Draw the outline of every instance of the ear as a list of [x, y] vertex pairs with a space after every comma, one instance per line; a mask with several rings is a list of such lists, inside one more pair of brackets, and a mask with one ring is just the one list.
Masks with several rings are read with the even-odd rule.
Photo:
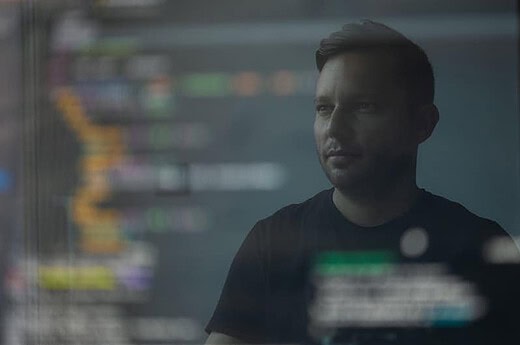
[[439, 112], [437, 108], [434, 104], [428, 104], [419, 107], [416, 111], [416, 120], [417, 118], [416, 127], [416, 136], [417, 144], [423, 143], [425, 141], [430, 137], [434, 130], [439, 120]]

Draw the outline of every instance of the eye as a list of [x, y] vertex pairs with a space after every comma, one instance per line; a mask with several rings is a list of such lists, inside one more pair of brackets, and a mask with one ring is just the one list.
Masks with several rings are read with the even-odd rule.
[[377, 111], [378, 107], [376, 103], [374, 102], [357, 102], [354, 107], [357, 111], [365, 113], [372, 113]]
[[316, 106], [316, 111], [318, 114], [325, 115], [332, 113], [334, 106], [333, 105], [325, 104], [319, 104], [317, 105]]

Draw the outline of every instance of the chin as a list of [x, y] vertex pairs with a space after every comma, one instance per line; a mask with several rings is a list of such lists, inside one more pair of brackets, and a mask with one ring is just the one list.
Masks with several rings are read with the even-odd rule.
[[331, 181], [332, 186], [336, 189], [342, 192], [348, 192], [346, 193], [354, 192], [359, 190], [360, 184], [358, 183], [354, 183], [351, 181], [345, 181], [341, 180], [343, 181]]
[[333, 164], [323, 159], [320, 161], [322, 169], [330, 183], [337, 189], [344, 191], [355, 191], [367, 183], [368, 176], [365, 165], [358, 161], [347, 165], [341, 166]]
[[370, 170], [360, 164], [355, 164], [343, 168], [327, 166], [322, 166], [325, 173], [332, 186], [339, 190], [344, 192], [357, 194], [368, 189], [371, 189], [371, 185], [375, 182], [373, 174], [370, 174]]
[[362, 185], [362, 179], [358, 176], [354, 176], [346, 172], [333, 172], [327, 171], [326, 174], [329, 180], [334, 187], [340, 190], [346, 190], [344, 191], [356, 189], [356, 186]]

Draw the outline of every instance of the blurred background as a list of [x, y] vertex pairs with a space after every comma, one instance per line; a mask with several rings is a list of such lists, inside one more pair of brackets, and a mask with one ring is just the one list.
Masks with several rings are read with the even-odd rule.
[[504, 0], [373, 1], [323, 0], [206, 1], [194, 0], [53, 0], [31, 1], [0, 0], [0, 220], [1, 344], [197, 344], [205, 342], [204, 327], [216, 305], [232, 256], [253, 224], [286, 204], [300, 202], [329, 187], [316, 157], [312, 132], [314, 86], [317, 74], [313, 55], [321, 39], [345, 23], [365, 18], [381, 21], [403, 33], [424, 48], [433, 63], [436, 79], [436, 101], [442, 117], [433, 137], [423, 145], [419, 156], [418, 181], [421, 187], [461, 203], [474, 213], [496, 220], [512, 235], [520, 235], [520, 212], [518, 78], [518, 22], [516, 1]]

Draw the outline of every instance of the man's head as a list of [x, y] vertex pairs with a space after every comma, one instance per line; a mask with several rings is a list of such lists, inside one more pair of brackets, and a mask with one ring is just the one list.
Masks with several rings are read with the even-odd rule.
[[345, 25], [341, 31], [334, 33], [322, 41], [316, 55], [316, 63], [320, 72], [316, 92], [316, 116], [314, 130], [320, 162], [329, 179], [336, 188], [346, 192], [373, 192], [384, 189], [403, 177], [415, 178], [415, 164], [418, 145], [430, 136], [438, 120], [437, 110], [433, 104], [434, 84], [432, 68], [423, 50], [399, 33], [383, 25], [369, 21]]

